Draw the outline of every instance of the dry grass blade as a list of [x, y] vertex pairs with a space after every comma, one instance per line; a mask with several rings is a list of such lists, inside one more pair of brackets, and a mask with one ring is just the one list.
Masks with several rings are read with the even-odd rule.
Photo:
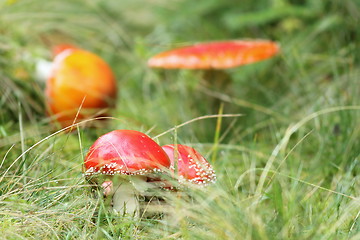
[[152, 137], [155, 139], [160, 137], [168, 133], [176, 130], [181, 127], [185, 126], [189, 124], [197, 121], [207, 119], [216, 118], [223, 117], [221, 118], [234, 117], [240, 117], [244, 115], [242, 114], [215, 114], [213, 115], [207, 115], [198, 117], [190, 120], [178, 125], [177, 126], [170, 129], [162, 133], [157, 135], [158, 136]]

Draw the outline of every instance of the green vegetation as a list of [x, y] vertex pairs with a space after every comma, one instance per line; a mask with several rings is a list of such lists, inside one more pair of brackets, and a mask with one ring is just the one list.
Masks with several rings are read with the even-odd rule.
[[[265, 0], [253, 1], [213, 0], [193, 1], [97, 0], [67, 1], [32, 0], [0, 0], [0, 239], [325, 239], [360, 239], [360, 30], [360, 0]], [[157, 217], [136, 221], [108, 212], [98, 192], [92, 192], [82, 173], [83, 158], [88, 149], [98, 136], [115, 129], [135, 129], [154, 137], [174, 128], [155, 139], [162, 145], [176, 142], [193, 146], [213, 164], [218, 177], [217, 183], [206, 189], [191, 192], [192, 203], [176, 198], [171, 201], [179, 216], [176, 223]], [[35, 67], [39, 58], [51, 59], [50, 46], [64, 42], [78, 45], [103, 57], [113, 68], [119, 84], [119, 97], [113, 117], [105, 127], [98, 129], [77, 128], [74, 132], [56, 132], [45, 114], [43, 84], [36, 80]], [[259, 38], [275, 40], [281, 44], [282, 52], [278, 57], [252, 65], [226, 70], [232, 79], [231, 92], [221, 92], [202, 83], [200, 72], [187, 70], [153, 70], [146, 66], [147, 59], [158, 52], [177, 46], [202, 41], [242, 38]], [[223, 113], [235, 115], [227, 117], [201, 117], [221, 112], [221, 104]]]

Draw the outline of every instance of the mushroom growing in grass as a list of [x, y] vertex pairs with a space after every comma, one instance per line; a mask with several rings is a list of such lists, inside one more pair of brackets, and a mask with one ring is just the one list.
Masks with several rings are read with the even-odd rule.
[[275, 55], [279, 52], [279, 46], [274, 42], [266, 40], [232, 40], [228, 41], [220, 41], [200, 43], [171, 50], [160, 53], [154, 56], [148, 60], [148, 66], [153, 68], [176, 69], [200, 69], [204, 70], [204, 77], [205, 83], [212, 86], [217, 85], [221, 88], [225, 87], [221, 85], [226, 85], [229, 80], [229, 78], [225, 72], [221, 70], [235, 67], [256, 62], [267, 59]]
[[171, 168], [174, 172], [180, 186], [194, 186], [203, 187], [215, 182], [216, 180], [216, 175], [210, 163], [198, 152], [193, 148], [185, 145], [177, 144], [171, 144], [169, 145], [162, 146], [163, 150], [165, 151], [169, 158], [171, 163]]
[[90, 181], [102, 186], [104, 190], [104, 195], [112, 200], [112, 206], [115, 211], [123, 214], [139, 216], [140, 207], [139, 196], [150, 186], [146, 181], [148, 176], [164, 171], [170, 167], [170, 162], [168, 156], [158, 144], [145, 134], [134, 130], [114, 130], [98, 138], [90, 148], [84, 160], [85, 170], [85, 175]]
[[62, 45], [54, 49], [55, 57], [52, 66], [49, 78], [47, 79], [45, 92], [46, 98], [46, 103], [49, 115], [53, 117], [64, 127], [88, 118], [106, 115], [108, 108], [114, 105], [117, 93], [117, 89], [115, 77], [109, 65], [100, 57], [88, 51], [82, 50], [70, 45]]
[[160, 202], [160, 203], [156, 209], [156, 204], [150, 205], [154, 212], [161, 213], [164, 217], [165, 223], [173, 225], [178, 224], [179, 218], [175, 212], [175, 207], [166, 200], [182, 199], [186, 201], [191, 199], [190, 196], [181, 192], [186, 188], [195, 188], [195, 190], [208, 186], [216, 181], [216, 175], [210, 163], [198, 152], [193, 148], [185, 145], [177, 144], [170, 144], [170, 145], [161, 146], [168, 156], [171, 162], [170, 171], [174, 180], [167, 181], [166, 179], [156, 179], [157, 182], [163, 181], [163, 185], [157, 184], [160, 188], [170, 190], [165, 196], [165, 201]]

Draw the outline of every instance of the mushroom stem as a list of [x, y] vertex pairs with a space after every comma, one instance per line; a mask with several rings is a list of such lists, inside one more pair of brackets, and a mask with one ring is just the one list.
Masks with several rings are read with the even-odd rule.
[[138, 194], [136, 190], [133, 186], [131, 182], [124, 180], [120, 181], [119, 181], [113, 185], [113, 189], [112, 202], [113, 210], [116, 212], [120, 214], [132, 216], [137, 217], [139, 216], [139, 203]]
[[36, 63], [36, 79], [40, 82], [41, 82], [45, 83], [46, 81], [51, 75], [53, 64], [52, 62], [44, 60], [45, 59], [38, 59]]
[[232, 83], [231, 77], [226, 71], [217, 69], [209, 69], [203, 71], [202, 78], [204, 85], [205, 85], [210, 88], [222, 91], [227, 91], [231, 90], [230, 85], [231, 87], [231, 81]]

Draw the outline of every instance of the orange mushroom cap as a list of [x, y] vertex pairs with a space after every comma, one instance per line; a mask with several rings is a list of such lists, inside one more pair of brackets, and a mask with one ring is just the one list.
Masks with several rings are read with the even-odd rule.
[[266, 40], [234, 40], [232, 41], [225, 41], [201, 43], [172, 50], [163, 52], [156, 55], [148, 60], [148, 66], [155, 68], [178, 69], [224, 69], [252, 63], [272, 57], [279, 52], [279, 47], [277, 43]]
[[117, 90], [115, 77], [109, 65], [102, 59], [98, 56], [90, 52], [80, 49], [69, 47], [66, 51], [62, 51], [55, 57], [53, 67], [50, 78], [47, 80], [45, 92], [48, 112], [51, 116], [56, 114], [56, 119], [60, 122], [63, 127], [71, 125], [77, 115], [77, 122], [91, 116], [97, 116], [99, 110], [112, 106], [116, 97]]

